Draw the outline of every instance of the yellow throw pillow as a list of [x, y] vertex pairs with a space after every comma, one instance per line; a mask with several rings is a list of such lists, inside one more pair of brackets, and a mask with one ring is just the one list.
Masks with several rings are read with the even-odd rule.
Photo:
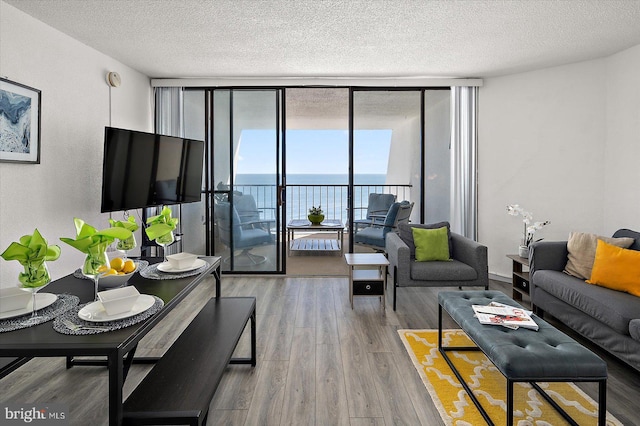
[[568, 257], [564, 272], [570, 275], [586, 280], [590, 278], [596, 251], [597, 241], [601, 239], [607, 243], [623, 248], [627, 248], [634, 243], [634, 239], [626, 237], [616, 238], [605, 237], [590, 233], [571, 232], [567, 243]]
[[428, 229], [413, 227], [412, 230], [413, 238], [416, 249], [415, 254], [416, 261], [422, 262], [425, 261], [447, 261], [451, 260], [449, 256], [449, 248], [447, 227], [432, 229]]
[[592, 270], [591, 277], [586, 283], [594, 284], [615, 290], [629, 293], [640, 297], [640, 251], [625, 249], [617, 247], [598, 239], [595, 258]]

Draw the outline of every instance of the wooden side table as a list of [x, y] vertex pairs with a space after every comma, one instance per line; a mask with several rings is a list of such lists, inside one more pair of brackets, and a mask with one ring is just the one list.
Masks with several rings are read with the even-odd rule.
[[385, 290], [387, 282], [387, 271], [389, 262], [383, 254], [379, 253], [345, 253], [345, 258], [346, 262], [349, 267], [350, 295], [350, 302], [352, 310], [353, 308], [353, 298], [357, 296], [373, 296], [380, 297], [384, 311], [386, 306], [385, 297]]
[[[507, 255], [507, 257], [512, 260], [512, 298], [515, 300], [521, 301], [523, 295], [529, 296], [530, 285], [529, 284], [530, 276], [528, 268], [529, 268], [529, 259], [513, 254]], [[522, 269], [526, 266], [526, 271]]]

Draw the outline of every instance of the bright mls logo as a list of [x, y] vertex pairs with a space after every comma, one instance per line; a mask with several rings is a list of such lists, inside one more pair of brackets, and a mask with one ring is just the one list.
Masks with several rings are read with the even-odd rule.
[[13, 404], [1, 406], [0, 423], [3, 426], [31, 424], [41, 426], [61, 426], [68, 425], [68, 408], [59, 404]]

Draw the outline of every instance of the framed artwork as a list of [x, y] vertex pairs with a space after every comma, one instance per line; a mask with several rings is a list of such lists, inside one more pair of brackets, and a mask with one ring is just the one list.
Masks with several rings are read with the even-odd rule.
[[40, 123], [41, 91], [0, 77], [0, 161], [5, 162], [40, 163]]

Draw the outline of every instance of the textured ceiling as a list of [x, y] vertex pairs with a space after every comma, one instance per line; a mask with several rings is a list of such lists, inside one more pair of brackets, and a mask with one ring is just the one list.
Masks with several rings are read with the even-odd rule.
[[490, 77], [607, 56], [640, 43], [640, 0], [509, 1], [477, 0], [469, 1], [367, 0], [88, 0], [2, 0], [11, 5], [90, 46], [153, 78], [212, 77]]

